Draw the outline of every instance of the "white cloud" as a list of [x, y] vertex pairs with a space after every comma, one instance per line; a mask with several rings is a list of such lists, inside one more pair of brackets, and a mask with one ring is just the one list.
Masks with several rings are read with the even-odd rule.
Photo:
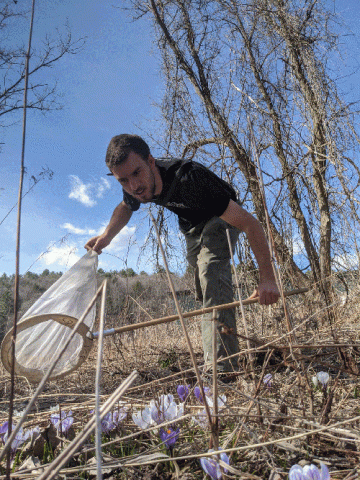
[[94, 207], [97, 203], [95, 198], [102, 198], [105, 191], [110, 189], [110, 182], [106, 178], [102, 177], [99, 184], [91, 183], [85, 184], [78, 176], [74, 175], [70, 175], [71, 190], [69, 194], [69, 198], [78, 201], [84, 205], [88, 207]]
[[[120, 232], [112, 241], [105, 251], [109, 253], [114, 253], [123, 251], [129, 247], [129, 242], [134, 242], [135, 238], [136, 226], [129, 227], [125, 226]], [[107, 225], [108, 224], [103, 224], [98, 230], [85, 228], [80, 228], [75, 226], [70, 223], [66, 223], [60, 226], [67, 230], [71, 234], [85, 236], [94, 236], [101, 235], [104, 231]], [[77, 248], [73, 244], [73, 248]]]
[[41, 257], [41, 261], [47, 266], [51, 265], [56, 264], [63, 266], [70, 267], [76, 263], [80, 258], [76, 253], [78, 249], [75, 245], [62, 245], [59, 247], [50, 247], [50, 250]]
[[94, 235], [97, 233], [96, 230], [92, 229], [84, 229], [73, 226], [71, 223], [66, 223], [60, 226], [65, 229], [69, 232], [69, 233], [77, 235]]
[[88, 207], [92, 207], [92, 206], [96, 205], [96, 201], [94, 201], [91, 197], [92, 184], [84, 184], [78, 177], [74, 175], [70, 175], [71, 190], [69, 196], [69, 198], [76, 200]]
[[[99, 267], [106, 269], [119, 269], [124, 268], [124, 260], [131, 261], [131, 264], [135, 264], [138, 253], [138, 246], [131, 244], [135, 239], [136, 226], [130, 227], [125, 226], [120, 233], [116, 236], [108, 247], [103, 251], [114, 255], [119, 258], [101, 255], [99, 258]], [[48, 252], [41, 256], [39, 260], [43, 268], [47, 268], [51, 265], [53, 270], [67, 270], [79, 260], [86, 253], [84, 246], [79, 237], [73, 237], [75, 241], [70, 244], [62, 244], [56, 247], [53, 242], [48, 245]], [[78, 235], [100, 235], [104, 230], [106, 225], [104, 224], [97, 230], [84, 229], [78, 228], [69, 223], [65, 223], [62, 227], [67, 229], [71, 233]]]
[[98, 198], [102, 198], [105, 191], [110, 189], [111, 186], [109, 181], [105, 177], [101, 177], [101, 182], [97, 187], [97, 192], [96, 197]]
[[[103, 252], [114, 253], [124, 251], [124, 249], [127, 249], [130, 241], [134, 241], [135, 240], [134, 236], [136, 231], [136, 226], [131, 227], [125, 226], [120, 232], [112, 241], [108, 247]], [[101, 234], [104, 230], [105, 226], [104, 226], [99, 230], [98, 234]]]

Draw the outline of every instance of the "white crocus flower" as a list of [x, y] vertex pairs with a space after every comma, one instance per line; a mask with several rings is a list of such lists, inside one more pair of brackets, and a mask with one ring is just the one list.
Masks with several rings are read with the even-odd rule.
[[208, 418], [205, 409], [203, 409], [203, 410], [199, 412], [194, 416], [192, 416], [192, 418], [193, 422], [200, 426], [204, 431], [209, 425]]
[[328, 373], [326, 372], [320, 371], [322, 372], [318, 372], [317, 375], [318, 381], [323, 385], [321, 386], [326, 387], [328, 382], [329, 382], [330, 377]]
[[[220, 397], [219, 395], [217, 399], [218, 409], [222, 409], [226, 407], [226, 403], [227, 399], [226, 395], [221, 395]], [[214, 406], [214, 402], [212, 397], [208, 396], [206, 396], [206, 399], [208, 404], [210, 408], [213, 408]]]
[[[207, 414], [205, 409], [203, 409], [203, 410], [199, 412], [194, 416], [192, 416], [192, 420], [197, 424], [203, 429], [205, 430], [209, 425]], [[227, 399], [226, 395], [220, 395], [222, 396], [218, 396], [217, 403], [218, 401], [218, 410], [220, 410], [226, 407], [226, 403]], [[214, 405], [213, 398], [209, 396], [206, 396], [206, 398], [208, 405], [210, 409], [210, 414], [214, 416]]]
[[150, 406], [150, 410], [152, 419], [157, 423], [161, 423], [167, 421], [174, 421], [183, 416], [184, 412], [184, 403], [177, 404], [174, 400], [174, 396], [170, 394], [168, 395], [161, 395], [157, 401], [151, 399]]
[[144, 410], [140, 410], [132, 414], [132, 418], [135, 424], [140, 428], [145, 430], [153, 425], [155, 425], [155, 422], [152, 417], [150, 407], [145, 407]]

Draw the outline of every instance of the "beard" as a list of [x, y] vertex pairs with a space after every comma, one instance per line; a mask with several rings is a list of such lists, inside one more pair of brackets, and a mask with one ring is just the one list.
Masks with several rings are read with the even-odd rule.
[[150, 194], [145, 197], [141, 197], [141, 192], [139, 195], [135, 193], [132, 195], [141, 203], [148, 203], [152, 201], [154, 199], [155, 195], [156, 188], [155, 177], [154, 173], [150, 170], [151, 178], [150, 176], [149, 186], [145, 186], [144, 194], [148, 189]]

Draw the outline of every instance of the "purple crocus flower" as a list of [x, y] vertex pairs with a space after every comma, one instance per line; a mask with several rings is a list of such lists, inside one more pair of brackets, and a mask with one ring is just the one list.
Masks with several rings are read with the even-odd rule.
[[101, 421], [101, 429], [105, 434], [109, 434], [110, 432], [116, 428], [116, 424], [113, 421], [111, 412], [109, 412], [109, 413], [105, 415]]
[[304, 476], [302, 467], [297, 464], [293, 466], [292, 466], [289, 472], [289, 480], [304, 480], [305, 478]]
[[[213, 480], [219, 480], [222, 478], [222, 474], [219, 463], [218, 464], [218, 460], [215, 455], [214, 457], [204, 457], [199, 460], [203, 469], [211, 478]], [[224, 452], [219, 455], [221, 460], [225, 463], [229, 465], [229, 458]], [[224, 467], [222, 472], [227, 473], [228, 470]], [[211, 448], [207, 453], [215, 452]]]
[[112, 417], [113, 422], [117, 425], [124, 419], [125, 419], [127, 415], [127, 411], [125, 409], [121, 408], [120, 409], [113, 412]]
[[[202, 396], [201, 391], [199, 386], [196, 386], [194, 389], [194, 394], [198, 400], [202, 403], [204, 403], [203, 397]], [[209, 395], [211, 391], [209, 387], [204, 387], [205, 396], [207, 396]]]
[[181, 401], [181, 402], [185, 402], [186, 399], [189, 394], [190, 389], [190, 385], [178, 385], [177, 389], [177, 393]]
[[73, 423], [74, 419], [72, 415], [73, 415], [71, 409], [69, 412], [61, 411], [61, 420], [59, 413], [53, 413], [50, 418], [51, 423], [52, 423], [59, 433], [60, 431], [60, 425], [61, 427], [61, 433], [66, 434], [70, 428]]
[[[9, 421], [5, 421], [1, 426], [0, 424], [0, 436], [2, 441], [4, 441], [4, 435], [7, 434], [8, 430]], [[15, 426], [13, 423], [12, 431], [15, 427]]]
[[172, 427], [167, 427], [166, 429], [160, 428], [159, 434], [162, 441], [166, 446], [169, 450], [172, 450], [177, 440], [178, 440], [179, 434], [180, 429], [178, 427], [175, 431]]
[[263, 382], [266, 387], [270, 388], [272, 383], [272, 374], [268, 373], [270, 374], [266, 374], [263, 378]]
[[[101, 421], [101, 426], [102, 432], [108, 435], [112, 430], [114, 430], [127, 415], [127, 411], [125, 409], [121, 408], [120, 409], [113, 412], [110, 412], [105, 415]], [[91, 410], [90, 413], [94, 415], [95, 410]]]
[[5, 421], [3, 425], [2, 423], [0, 426], [0, 435], [4, 435], [8, 429], [8, 421]]
[[304, 467], [303, 468], [303, 472], [306, 479], [313, 480], [320, 480], [320, 472], [316, 466], [312, 464]]
[[[21, 428], [20, 428], [12, 442], [10, 448], [12, 457], [14, 456], [18, 448], [29, 439], [34, 439], [40, 435], [40, 427], [34, 427], [36, 428], [25, 430], [25, 431]], [[0, 433], [1, 441], [6, 444], [8, 437], [8, 420], [4, 424], [0, 425]], [[11, 431], [13, 431], [16, 426], [14, 423]]]
[[[11, 453], [14, 455], [18, 448], [29, 439], [30, 439], [34, 431], [30, 430], [24, 431], [21, 427], [17, 433], [16, 433], [15, 437], [12, 442], [11, 445], [10, 450], [11, 448]], [[4, 443], [6, 443], [8, 439], [8, 433], [6, 432], [3, 439]]]
[[114, 412], [110, 412], [104, 416], [104, 417], [101, 422], [102, 430], [104, 433], [108, 434], [117, 427], [122, 420], [127, 416], [127, 412], [125, 410], [121, 409], [119, 410]]
[[313, 464], [309, 465], [303, 467], [303, 472], [306, 480], [330, 480], [330, 474], [328, 469], [326, 465], [322, 463], [320, 465], [320, 470], [314, 465]]
[[330, 480], [330, 474], [328, 469], [326, 465], [320, 462], [320, 470], [313, 464], [302, 467], [296, 464], [297, 465], [292, 466], [289, 472], [289, 480]]

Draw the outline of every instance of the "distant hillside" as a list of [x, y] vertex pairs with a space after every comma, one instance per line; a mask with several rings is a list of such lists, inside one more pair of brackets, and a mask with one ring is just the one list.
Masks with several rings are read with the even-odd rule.
[[[166, 274], [160, 273], [149, 275], [143, 273], [138, 275], [131, 269], [107, 272], [99, 268], [97, 276], [98, 286], [107, 278], [107, 326], [120, 325], [145, 320], [175, 313], [175, 307], [169, 287]], [[42, 274], [28, 272], [20, 278], [19, 289], [19, 312], [18, 319], [20, 319], [42, 294], [61, 277], [62, 273], [44, 270]], [[0, 278], [0, 338], [2, 339], [6, 331], [12, 326], [14, 311], [14, 275], [9, 276], [4, 273]], [[183, 278], [172, 274], [172, 280], [183, 308], [187, 311], [198, 307], [192, 289], [193, 282], [191, 274], [186, 274]]]
[[[97, 276], [98, 286], [107, 278], [106, 322], [108, 327], [123, 325], [174, 314], [176, 309], [168, 283], [167, 276], [163, 271], [150, 275], [143, 272], [138, 274], [130, 268], [124, 270], [107, 272], [101, 269], [98, 270]], [[28, 272], [20, 278], [19, 291], [20, 295], [18, 320], [19, 320], [41, 295], [55, 282], [61, 277], [62, 272], [51, 272], [46, 269], [40, 274]], [[4, 273], [0, 278], [0, 339], [2, 339], [6, 331], [12, 326], [14, 310], [14, 275], [9, 276]], [[172, 279], [180, 304], [184, 311], [200, 308], [200, 304], [195, 299], [192, 271], [188, 271], [183, 277], [172, 274]], [[334, 274], [333, 284], [338, 293], [343, 294], [352, 289], [358, 284], [359, 276], [357, 270]], [[249, 275], [242, 294], [243, 298], [250, 295], [255, 284], [253, 276]], [[286, 289], [295, 288], [290, 284]]]

